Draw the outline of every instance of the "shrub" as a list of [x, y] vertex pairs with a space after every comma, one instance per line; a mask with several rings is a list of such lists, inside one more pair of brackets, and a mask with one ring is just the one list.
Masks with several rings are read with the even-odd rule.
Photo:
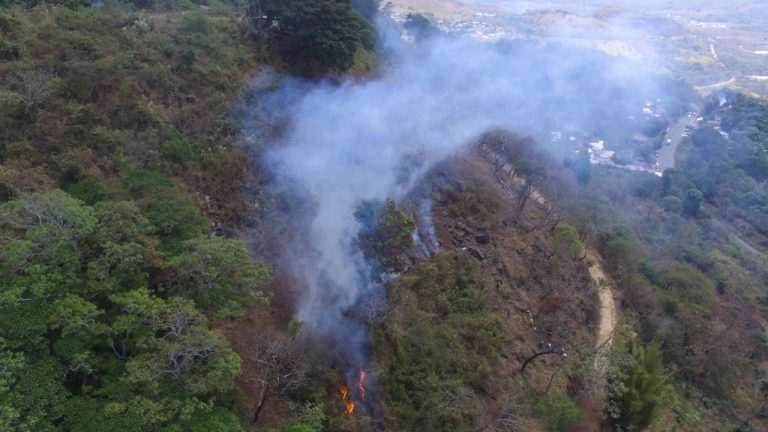
[[608, 240], [601, 255], [604, 256], [609, 267], [613, 271], [622, 273], [627, 272], [632, 272], [636, 270], [642, 258], [642, 253], [638, 244], [629, 238], [624, 236], [618, 236]]
[[161, 190], [177, 188], [176, 187], [175, 183], [166, 177], [159, 173], [151, 171], [133, 171], [124, 181], [124, 185], [128, 191], [138, 194], [160, 191]]
[[694, 188], [690, 188], [685, 194], [683, 199], [682, 204], [683, 211], [685, 215], [693, 217], [697, 215], [700, 209], [703, 198], [702, 192]]
[[662, 205], [665, 211], [672, 213], [679, 213], [682, 209], [682, 202], [679, 198], [670, 195], [665, 197], [662, 201]]
[[364, 202], [355, 213], [355, 217], [363, 226], [357, 238], [357, 242], [365, 257], [373, 267], [374, 276], [378, 277], [381, 273], [397, 273], [405, 269], [405, 264], [402, 255], [415, 246], [411, 235], [415, 227], [414, 221], [404, 213], [399, 211], [391, 199], [383, 203], [377, 202]]
[[13, 61], [21, 59], [21, 50], [18, 44], [14, 43], [10, 43], [0, 39], [0, 60], [5, 61]]
[[691, 265], [683, 263], [676, 262], [663, 271], [659, 277], [659, 284], [683, 299], [694, 304], [705, 306], [710, 304], [715, 299], [715, 283], [711, 279]]
[[554, 239], [553, 238], [555, 253], [562, 258], [574, 259], [577, 258], [581, 251], [582, 247], [578, 232], [574, 226], [561, 223], [555, 226]]
[[184, 166], [195, 158], [195, 151], [194, 146], [182, 137], [178, 137], [165, 141], [163, 144], [160, 152], [163, 158], [171, 162]]
[[534, 414], [545, 422], [547, 432], [567, 432], [580, 422], [584, 414], [566, 395], [558, 394], [547, 397], [537, 397], [532, 404], [532, 410]]
[[503, 327], [498, 317], [486, 307], [482, 294], [482, 281], [479, 277], [477, 266], [471, 257], [464, 253], [442, 253], [405, 274], [391, 289], [394, 303], [403, 303], [399, 315], [408, 319], [391, 318], [377, 327], [373, 346], [382, 371], [380, 377], [386, 409], [385, 415], [393, 430], [470, 430], [475, 407], [479, 400], [477, 393], [489, 375], [504, 338]]

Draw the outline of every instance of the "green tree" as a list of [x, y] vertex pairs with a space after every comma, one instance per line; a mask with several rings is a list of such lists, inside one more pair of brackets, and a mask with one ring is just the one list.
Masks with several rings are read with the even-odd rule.
[[634, 360], [628, 364], [621, 373], [618, 379], [620, 386], [615, 386], [613, 391], [609, 392], [612, 407], [611, 414], [616, 424], [628, 429], [640, 431], [646, 429], [657, 417], [673, 396], [673, 389], [668, 382], [669, 378], [664, 368], [660, 341], [654, 340], [644, 348], [633, 344], [629, 348]]
[[26, 309], [25, 303], [39, 301], [43, 304], [48, 299], [68, 293], [83, 293], [83, 285], [78, 282], [78, 275], [83, 265], [86, 239], [93, 230], [97, 221], [90, 208], [61, 191], [55, 190], [49, 192], [23, 195], [17, 199], [0, 205], [0, 241], [3, 245], [0, 255], [0, 309], [6, 314], [10, 312], [7, 308], [19, 307]]
[[86, 282], [89, 292], [95, 292], [110, 293], [143, 287], [147, 285], [149, 276], [146, 270], [146, 262], [145, 258], [147, 251], [143, 245], [134, 242], [122, 243], [110, 243], [103, 244], [98, 256], [91, 260], [87, 265]]
[[716, 285], [714, 280], [690, 264], [675, 261], [658, 274], [655, 282], [660, 286], [672, 292], [682, 299], [691, 303], [708, 307], [713, 303], [716, 298]]
[[375, 201], [370, 201], [362, 203], [355, 212], [355, 217], [363, 226], [358, 234], [357, 241], [358, 246], [362, 251], [365, 257], [373, 267], [373, 273], [377, 278], [382, 273], [396, 273], [405, 270], [405, 262], [401, 256], [415, 246], [412, 236], [415, 225], [414, 221], [407, 215], [396, 208], [394, 201], [388, 200], [383, 203]]
[[67, 364], [71, 372], [82, 369], [88, 372], [92, 370], [96, 361], [96, 353], [92, 350], [98, 343], [98, 338], [106, 327], [97, 321], [104, 312], [92, 303], [87, 301], [76, 295], [67, 294], [52, 303], [48, 319], [49, 328], [58, 332], [58, 337], [54, 343], [54, 351], [63, 363]]
[[201, 410], [195, 413], [192, 417], [177, 424], [163, 429], [162, 432], [243, 432], [239, 419], [231, 412], [221, 407], [216, 407], [210, 410]]
[[239, 371], [239, 359], [228, 347], [220, 333], [208, 329], [205, 317], [196, 309], [191, 301], [175, 297], [165, 302], [156, 303], [148, 318], [149, 324], [155, 334], [142, 341], [141, 347], [147, 349], [146, 353], [131, 358], [127, 363], [128, 381], [141, 384], [149, 388], [162, 390], [158, 383], [169, 379], [180, 389], [192, 395], [203, 395], [213, 391], [230, 389], [232, 385], [232, 380]]
[[560, 223], [555, 226], [553, 244], [556, 254], [561, 258], [573, 259], [577, 258], [581, 251], [582, 247], [579, 234], [577, 230], [574, 226], [568, 224]]
[[406, 17], [404, 28], [408, 30], [414, 37], [417, 41], [426, 39], [437, 33], [437, 29], [433, 25], [427, 17], [420, 13], [409, 13]]
[[262, 292], [257, 289], [258, 285], [268, 282], [271, 277], [271, 269], [268, 265], [255, 263], [241, 241], [215, 237], [199, 237], [184, 243], [182, 253], [169, 261], [169, 265], [177, 274], [175, 290], [183, 296], [193, 299], [199, 307], [210, 308], [222, 316], [238, 316], [244, 304], [255, 299], [266, 303], [266, 298]]
[[152, 337], [154, 330], [146, 323], [151, 312], [161, 307], [161, 300], [151, 295], [148, 289], [141, 288], [127, 292], [115, 294], [108, 298], [113, 307], [108, 311], [111, 320], [106, 331], [107, 345], [117, 357], [124, 360], [139, 350], [138, 346], [142, 341]]
[[379, 8], [381, 4], [381, 0], [351, 0], [351, 4], [353, 8], [363, 16], [363, 17], [372, 22], [378, 12]]
[[662, 195], [667, 195], [671, 193], [673, 184], [673, 178], [677, 173], [674, 168], [668, 168], [663, 171], [662, 176]]
[[633, 272], [637, 269], [642, 257], [642, 251], [638, 243], [625, 235], [620, 234], [612, 237], [607, 241], [601, 251], [601, 255], [605, 258], [606, 262], [611, 270], [617, 273], [626, 274]]
[[156, 429], [142, 422], [141, 418], [126, 411], [114, 411], [116, 405], [102, 398], [90, 396], [79, 395], [71, 398], [66, 402], [66, 408], [62, 423], [63, 431], [82, 432], [102, 432], [125, 431], [151, 431]]
[[703, 198], [702, 192], [695, 188], [690, 188], [685, 194], [682, 203], [683, 213], [688, 216], [693, 217], [697, 215], [700, 209]]
[[678, 213], [683, 209], [683, 205], [682, 201], [678, 198], [669, 194], [668, 196], [664, 197], [662, 201], [662, 205], [667, 212], [674, 213]]
[[18, 408], [13, 405], [13, 391], [19, 374], [26, 366], [23, 354], [7, 349], [5, 340], [0, 338], [0, 430], [11, 430], [17, 422], [20, 416]]
[[475, 260], [466, 253], [453, 252], [439, 254], [404, 274], [390, 289], [393, 302], [400, 305], [398, 314], [409, 318], [405, 320], [391, 317], [377, 327], [374, 337], [374, 355], [383, 372], [380, 378], [383, 400], [387, 407], [388, 424], [392, 430], [446, 430], [457, 431], [470, 430], [481, 390], [492, 370], [505, 336], [500, 318], [486, 306], [483, 296], [485, 288]]
[[3, 257], [3, 267], [9, 274], [17, 274], [32, 265], [39, 264], [58, 267], [65, 271], [77, 271], [81, 264], [82, 241], [92, 232], [97, 222], [91, 209], [59, 189], [43, 193], [25, 194], [17, 199], [0, 205], [0, 235], [5, 242]]
[[532, 405], [532, 410], [534, 414], [545, 422], [547, 432], [566, 432], [571, 430], [576, 424], [580, 422], [584, 414], [566, 395], [558, 394], [548, 397], [540, 397], [536, 399]]
[[161, 239], [161, 243], [158, 247], [161, 251], [169, 255], [180, 252], [183, 241], [200, 235], [209, 233], [211, 229], [210, 222], [201, 212], [197, 202], [188, 195], [182, 193], [174, 188], [155, 193], [142, 200], [144, 204], [142, 207], [144, 214], [154, 228], [156, 235]]
[[7, 351], [0, 351], [0, 364], [3, 368], [0, 377], [0, 409], [0, 426], [4, 426], [2, 430], [29, 432], [53, 432], [57, 430], [55, 423], [64, 413], [65, 408], [64, 404], [68, 393], [64, 385], [66, 369], [51, 358], [45, 356], [27, 361], [20, 354]]
[[143, 214], [136, 204], [131, 201], [107, 201], [98, 203], [94, 207], [95, 215], [99, 221], [92, 235], [92, 240], [98, 245], [113, 243], [137, 242], [150, 248], [156, 241], [150, 238], [155, 228]]
[[592, 175], [592, 169], [589, 152], [585, 148], [579, 152], [579, 156], [573, 164], [573, 169], [580, 184], [584, 185], [589, 183], [591, 179]]
[[544, 181], [547, 177], [547, 172], [546, 167], [539, 161], [521, 160], [516, 163], [514, 168], [514, 172], [516, 176], [520, 177], [523, 181], [517, 195], [517, 214], [521, 215], [528, 200]]
[[[225, 12], [232, 4], [206, 14], [191, 12], [162, 26], [124, 6], [90, 8], [90, 0], [55, 0], [47, 4], [67, 7], [34, 7], [38, 2], [7, 0], [6, 5], [27, 2], [30, 11], [0, 10], [0, 68], [3, 72], [0, 103], [0, 256], [0, 430], [20, 432], [74, 431], [81, 432], [134, 431], [158, 432], [167, 427], [179, 431], [240, 431], [237, 419], [225, 408], [238, 361], [219, 333], [211, 330], [201, 311], [187, 301], [198, 314], [177, 339], [157, 323], [162, 311], [171, 307], [173, 270], [167, 261], [183, 252], [184, 241], [210, 233], [213, 217], [226, 227], [243, 208], [235, 198], [247, 160], [232, 145], [237, 132], [228, 111], [242, 81], [263, 59], [264, 42], [243, 31], [235, 15]], [[177, 375], [167, 365], [154, 383], [143, 378], [135, 368], [156, 372], [173, 358], [185, 365]], [[53, 56], [60, 59], [51, 71], [37, 60]], [[134, 5], [171, 7], [154, 0], [135, 0]], [[207, 201], [204, 216], [198, 197]]]
[[279, 49], [284, 58], [299, 72], [308, 75], [322, 74], [331, 71], [346, 71], [353, 64], [356, 51], [363, 49], [372, 50], [374, 46], [375, 36], [372, 28], [359, 13], [354, 10], [348, 0], [268, 0], [261, 2], [263, 12], [271, 19], [276, 19], [280, 27], [278, 42]]

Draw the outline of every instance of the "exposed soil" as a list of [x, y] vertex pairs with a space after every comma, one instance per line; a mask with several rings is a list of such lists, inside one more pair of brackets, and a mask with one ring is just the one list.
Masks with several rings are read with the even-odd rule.
[[598, 293], [600, 312], [599, 323], [597, 331], [596, 346], [600, 346], [610, 344], [617, 320], [616, 306], [613, 293], [613, 288], [611, 284], [610, 279], [603, 270], [602, 260], [593, 249], [587, 249], [587, 258], [592, 264], [589, 268], [590, 275], [598, 288]]

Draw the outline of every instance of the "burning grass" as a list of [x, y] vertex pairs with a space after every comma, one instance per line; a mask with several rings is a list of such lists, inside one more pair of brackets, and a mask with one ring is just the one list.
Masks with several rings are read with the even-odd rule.
[[358, 403], [353, 399], [357, 398], [361, 402], [366, 402], [366, 393], [365, 384], [366, 372], [361, 370], [358, 374], [358, 379], [355, 385], [356, 391], [355, 395], [350, 394], [349, 388], [346, 384], [342, 384], [340, 388], [341, 399], [345, 406], [346, 413], [351, 417], [353, 416], [358, 405]]

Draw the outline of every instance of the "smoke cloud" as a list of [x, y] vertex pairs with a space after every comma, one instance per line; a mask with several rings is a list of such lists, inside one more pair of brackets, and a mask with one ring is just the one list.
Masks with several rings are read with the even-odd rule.
[[[296, 318], [320, 333], [343, 339], [360, 354], [359, 363], [365, 363], [366, 335], [348, 313], [365, 298], [382, 295], [354, 242], [360, 227], [352, 214], [363, 200], [403, 199], [422, 179], [431, 167], [462, 149], [490, 128], [503, 128], [537, 137], [543, 142], [550, 142], [550, 131], [574, 129], [593, 133], [641, 111], [644, 101], [659, 96], [659, 85], [647, 66], [584, 48], [519, 42], [485, 43], [463, 38], [436, 37], [417, 45], [404, 44], [398, 35], [387, 34], [381, 38], [391, 58], [381, 76], [367, 81], [309, 83], [267, 74], [257, 78], [262, 91], [246, 113], [249, 132], [256, 141], [268, 141], [262, 162], [273, 173], [276, 190], [301, 190], [309, 210], [302, 240], [285, 246], [285, 267], [302, 286], [303, 292], [296, 306]], [[557, 148], [553, 151], [572, 152], [571, 148]], [[428, 203], [420, 212], [432, 213]]]

